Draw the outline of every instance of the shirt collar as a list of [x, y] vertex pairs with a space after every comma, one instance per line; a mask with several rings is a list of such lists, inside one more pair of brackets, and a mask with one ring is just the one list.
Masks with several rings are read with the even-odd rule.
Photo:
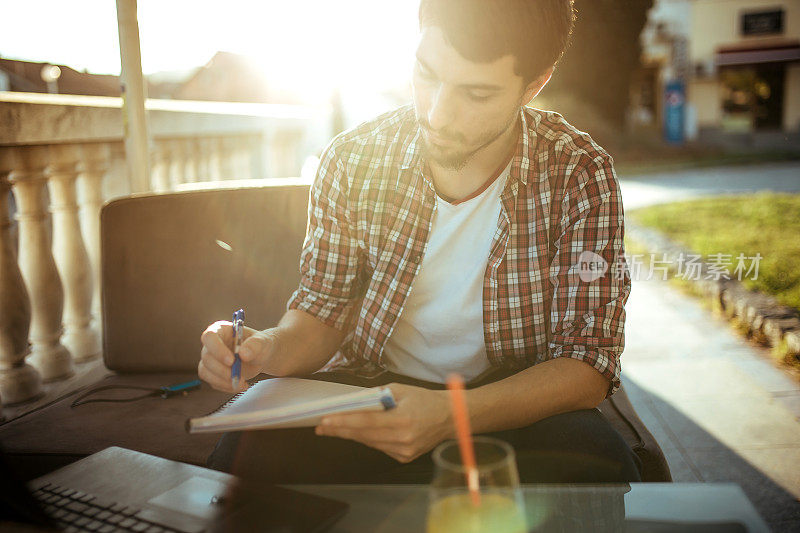
[[523, 185], [527, 185], [527, 181], [531, 165], [530, 155], [536, 142], [535, 133], [531, 131], [528, 123], [529, 119], [525, 111], [525, 107], [521, 107], [519, 115], [520, 117], [520, 128], [521, 132], [518, 139], [516, 152], [512, 158], [509, 179], [521, 181]]
[[420, 146], [421, 138], [421, 132], [419, 124], [415, 125], [414, 134], [409, 143], [400, 166], [401, 170], [407, 170], [412, 168], [421, 164], [421, 150]]
[[416, 122], [413, 135], [407, 145], [400, 166], [400, 170], [397, 174], [397, 179], [395, 185], [395, 191], [401, 190], [401, 183], [405, 183], [404, 187], [408, 187], [416, 179], [421, 178], [426, 185], [433, 191], [434, 189], [433, 183], [425, 176], [422, 166], [421, 130], [419, 124]]

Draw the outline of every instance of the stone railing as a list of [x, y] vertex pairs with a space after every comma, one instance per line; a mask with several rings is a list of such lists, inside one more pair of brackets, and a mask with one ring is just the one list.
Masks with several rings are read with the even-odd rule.
[[324, 144], [329, 125], [327, 112], [303, 107], [201, 102], [147, 101], [149, 126], [152, 138], [149, 183], [132, 183], [125, 160], [122, 105], [120, 98], [88, 97], [0, 92], [0, 335], [0, 402], [15, 405], [42, 396], [42, 384], [72, 377], [77, 364], [100, 357], [100, 210], [105, 201], [135, 192], [176, 190], [197, 182], [298, 176], [304, 158], [314, 153]]

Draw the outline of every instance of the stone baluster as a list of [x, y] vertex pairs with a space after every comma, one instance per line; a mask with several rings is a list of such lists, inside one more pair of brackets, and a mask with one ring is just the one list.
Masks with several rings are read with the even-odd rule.
[[245, 170], [244, 160], [246, 147], [244, 145], [246, 138], [244, 135], [238, 135], [233, 138], [232, 153], [233, 151], [233, 166], [237, 181], [238, 180], [244, 180], [248, 178], [248, 174]]
[[267, 154], [265, 149], [266, 145], [264, 137], [260, 134], [251, 135], [248, 150], [248, 166], [252, 178], [263, 178], [267, 176], [265, 166], [267, 158]]
[[204, 181], [207, 174], [207, 167], [203, 152], [203, 148], [199, 139], [194, 138], [189, 140], [191, 147], [189, 152], [190, 156], [190, 163], [188, 166], [191, 168], [192, 182], [199, 182]]
[[263, 177], [261, 172], [262, 150], [262, 138], [260, 134], [254, 134], [248, 136], [245, 150], [244, 163], [249, 176], [254, 179]]
[[108, 155], [107, 169], [104, 175], [99, 191], [99, 193], [104, 201], [114, 198], [128, 196], [133, 192], [131, 188], [131, 167], [127, 164], [125, 146], [124, 142], [111, 142], [107, 143]]
[[10, 188], [9, 177], [11, 170], [15, 167], [13, 153], [16, 148], [0, 147], [0, 398], [7, 404], [13, 404], [34, 398], [41, 394], [41, 377], [37, 370], [25, 361], [30, 352], [28, 337], [31, 317], [30, 300], [18, 265], [16, 248], [11, 235], [11, 223], [8, 210]]
[[234, 138], [233, 155], [237, 177], [237, 179], [248, 179], [252, 178], [251, 165], [251, 136], [242, 135]]
[[270, 136], [269, 143], [269, 166], [270, 170], [269, 177], [285, 177], [289, 174], [285, 171], [288, 167], [288, 163], [290, 156], [290, 145], [288, 132], [284, 131], [276, 131]]
[[216, 158], [214, 153], [215, 147], [211, 139], [206, 137], [196, 138], [196, 155], [198, 163], [198, 181], [203, 182], [213, 180], [215, 175], [214, 168], [216, 162]]
[[224, 176], [222, 170], [223, 163], [222, 162], [223, 155], [221, 147], [220, 139], [209, 137], [204, 140], [205, 149], [209, 157], [208, 165], [209, 169], [209, 174], [208, 179], [214, 181], [218, 181], [225, 178], [229, 178], [228, 176]]
[[63, 289], [51, 248], [51, 234], [49, 228], [49, 214], [47, 206], [45, 169], [48, 163], [48, 149], [43, 146], [27, 146], [17, 149], [17, 165], [11, 172], [10, 179], [19, 210], [16, 216], [19, 224], [19, 265], [30, 295], [32, 316], [30, 334], [32, 345], [30, 361], [39, 371], [44, 381], [50, 381], [71, 376], [74, 372], [72, 358], [67, 348], [61, 344], [62, 326], [62, 314], [64, 299]]
[[100, 292], [101, 284], [100, 261], [100, 212], [104, 201], [103, 186], [109, 167], [111, 155], [109, 145], [102, 143], [93, 143], [81, 145], [81, 162], [79, 166], [79, 176], [78, 180], [80, 213], [81, 223], [85, 245], [91, 268], [93, 284], [92, 313], [95, 323], [95, 328], [98, 332], [102, 331], [102, 321]]
[[224, 180], [241, 179], [235, 169], [235, 161], [234, 138], [230, 137], [222, 137], [218, 139], [219, 160], [220, 172], [220, 179]]
[[199, 145], [199, 140], [191, 138], [183, 139], [185, 162], [185, 182], [196, 182], [201, 181], [202, 170], [201, 149]]
[[100, 355], [101, 351], [99, 335], [91, 326], [92, 288], [92, 269], [81, 231], [77, 198], [76, 181], [79, 174], [78, 166], [80, 158], [79, 146], [73, 145], [58, 145], [50, 148], [50, 164], [46, 171], [51, 200], [51, 209], [53, 220], [53, 254], [64, 285], [64, 324], [65, 330], [62, 342], [72, 354], [75, 361], [80, 362], [90, 360]]
[[151, 182], [150, 186], [152, 191], [159, 192], [165, 192], [171, 190], [170, 177], [169, 175], [171, 163], [171, 156], [170, 147], [167, 141], [160, 141], [155, 144], [152, 160], [153, 162], [153, 167], [151, 171]]
[[168, 171], [168, 176], [171, 188], [174, 188], [178, 185], [186, 181], [186, 172], [187, 158], [183, 141], [179, 139], [172, 139], [167, 141], [171, 155], [170, 159], [170, 163]]

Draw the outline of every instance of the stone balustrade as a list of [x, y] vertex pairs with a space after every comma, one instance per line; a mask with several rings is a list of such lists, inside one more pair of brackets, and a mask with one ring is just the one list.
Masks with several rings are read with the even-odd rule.
[[305, 156], [317, 153], [327, 140], [328, 111], [296, 106], [148, 100], [146, 107], [152, 140], [149, 183], [132, 183], [124, 157], [122, 100], [114, 98], [0, 92], [0, 402], [9, 406], [40, 397], [44, 383], [62, 380], [74, 374], [81, 364], [101, 356], [100, 269], [100, 210], [106, 200], [142, 191], [162, 192], [185, 188], [185, 184], [210, 181], [276, 178], [298, 175]]

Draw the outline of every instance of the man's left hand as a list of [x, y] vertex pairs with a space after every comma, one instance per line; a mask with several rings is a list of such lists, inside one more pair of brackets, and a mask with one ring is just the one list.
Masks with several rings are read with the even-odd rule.
[[325, 416], [315, 430], [317, 435], [332, 436], [354, 440], [384, 452], [401, 463], [407, 463], [427, 452], [444, 440], [452, 437], [454, 433], [449, 400], [447, 391], [430, 390], [425, 388], [393, 383], [387, 386], [392, 391], [397, 405], [391, 410], [379, 412], [358, 412]]

